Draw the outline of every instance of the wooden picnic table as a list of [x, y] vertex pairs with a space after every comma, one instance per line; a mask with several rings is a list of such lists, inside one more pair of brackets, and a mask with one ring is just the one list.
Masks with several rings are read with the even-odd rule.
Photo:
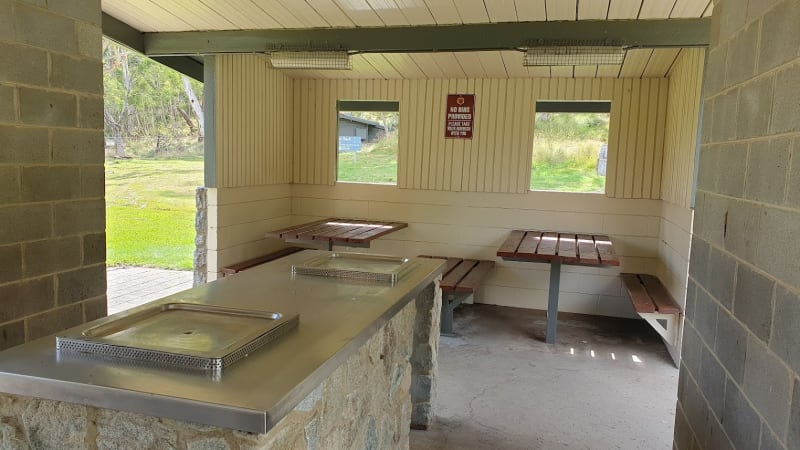
[[497, 251], [497, 255], [505, 260], [529, 262], [550, 263], [550, 282], [548, 299], [546, 343], [554, 345], [556, 338], [561, 264], [596, 266], [619, 266], [620, 262], [613, 249], [610, 237], [602, 235], [583, 234], [528, 230], [513, 230]]
[[332, 250], [333, 245], [343, 245], [353, 247], [369, 247], [371, 241], [378, 238], [408, 226], [407, 223], [397, 222], [368, 220], [345, 218], [329, 218], [293, 226], [267, 233], [267, 237], [282, 239], [287, 242], [325, 244], [328, 251]]

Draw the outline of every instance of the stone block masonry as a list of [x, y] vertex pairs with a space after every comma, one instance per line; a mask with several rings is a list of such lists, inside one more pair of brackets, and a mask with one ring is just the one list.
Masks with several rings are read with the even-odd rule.
[[30, 1], [0, 0], [0, 312], [0, 350], [106, 315], [105, 240], [102, 56], [100, 0], [70, 0]]
[[704, 88], [706, 110], [701, 138], [697, 196], [689, 272], [691, 306], [687, 305], [675, 429], [674, 449], [800, 450], [800, 445], [800, 283], [800, 130], [800, 0], [720, 0], [714, 2], [712, 36]]
[[[360, 449], [370, 450], [407, 449], [411, 416], [412, 352], [416, 342], [412, 330], [426, 312], [417, 315], [417, 302], [411, 301], [313, 391], [291, 412], [266, 434], [255, 434], [162, 418], [62, 402], [0, 394], [0, 448], [71, 449], [215, 449], [291, 449], [295, 450]], [[434, 297], [429, 295], [425, 303], [429, 304]], [[425, 292], [434, 292], [432, 284]], [[438, 325], [433, 332], [438, 335]]]

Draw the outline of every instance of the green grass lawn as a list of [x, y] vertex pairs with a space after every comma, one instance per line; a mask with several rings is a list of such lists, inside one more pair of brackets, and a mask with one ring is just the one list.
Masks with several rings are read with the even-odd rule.
[[354, 160], [354, 153], [338, 153], [338, 181], [351, 182], [380, 183], [397, 184], [397, 153], [396, 149], [376, 148], [370, 151], [362, 151], [357, 153]]
[[534, 163], [532, 168], [530, 190], [537, 190], [571, 192], [594, 192], [601, 193], [605, 191], [605, 177], [597, 175], [594, 168], [576, 167], [568, 162], [563, 164], [553, 163]]
[[203, 157], [186, 157], [175, 159], [151, 159], [107, 160], [106, 166], [107, 261], [109, 265], [134, 265], [191, 270], [194, 247], [195, 189], [203, 184]]

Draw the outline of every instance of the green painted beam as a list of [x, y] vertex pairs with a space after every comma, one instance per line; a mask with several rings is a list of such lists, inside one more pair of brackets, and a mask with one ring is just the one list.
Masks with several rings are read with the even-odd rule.
[[696, 19], [526, 22], [433, 26], [272, 30], [202, 31], [144, 33], [145, 55], [195, 55], [204, 54], [265, 52], [283, 47], [291, 49], [341, 49], [358, 52], [428, 52], [498, 50], [516, 49], [547, 41], [561, 41], [578, 45], [583, 41], [603, 40], [631, 48], [696, 47], [708, 47], [710, 40], [710, 18]]
[[[103, 34], [110, 39], [137, 52], [145, 54], [144, 33], [117, 19], [103, 12], [102, 19], [102, 24]], [[192, 57], [184, 56], [159, 56], [150, 58], [192, 78], [202, 82], [204, 74], [203, 62]]]

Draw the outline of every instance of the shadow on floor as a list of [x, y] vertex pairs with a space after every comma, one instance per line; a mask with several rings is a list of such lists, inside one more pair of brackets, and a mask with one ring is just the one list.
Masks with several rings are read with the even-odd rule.
[[440, 338], [437, 416], [430, 431], [412, 431], [411, 446], [413, 450], [446, 449], [667, 449], [671, 449], [678, 374], [660, 338], [644, 321], [560, 313], [557, 344], [551, 347], [544, 343], [545, 313], [540, 311], [485, 305], [466, 305], [456, 310], [454, 327], [459, 336]]

